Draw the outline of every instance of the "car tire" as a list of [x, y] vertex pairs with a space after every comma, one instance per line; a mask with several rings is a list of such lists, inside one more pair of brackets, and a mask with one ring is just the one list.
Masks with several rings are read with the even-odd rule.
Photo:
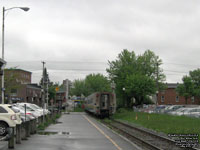
[[8, 126], [5, 122], [0, 122], [0, 136], [5, 136], [7, 134], [7, 130]]

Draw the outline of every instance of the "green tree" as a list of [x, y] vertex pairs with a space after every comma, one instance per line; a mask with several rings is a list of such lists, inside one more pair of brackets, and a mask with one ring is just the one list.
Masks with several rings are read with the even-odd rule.
[[[131, 101], [131, 100], [134, 96], [135, 99], [138, 104], [142, 104], [144, 100], [144, 98], [148, 96], [148, 95], [155, 94], [156, 90], [160, 90], [160, 89], [164, 88], [163, 80], [164, 82], [165, 78], [165, 74], [164, 76], [163, 71], [160, 67], [162, 63], [162, 61], [159, 57], [155, 55], [155, 53], [149, 50], [145, 51], [146, 52], [142, 55], [136, 56], [136, 55], [133, 50], [132, 52], [131, 52], [125, 49], [120, 53], [115, 61], [108, 62], [109, 66], [107, 69], [108, 75], [109, 73], [109, 78], [112, 80], [116, 83], [116, 87], [117, 101], [122, 107], [126, 107], [126, 106], [130, 107]], [[125, 91], [121, 90], [125, 88]]]
[[182, 78], [183, 84], [178, 85], [178, 88], [177, 86], [176, 90], [179, 94], [180, 96], [184, 96], [185, 98], [185, 104], [189, 103], [188, 102], [188, 98], [192, 97], [193, 95], [194, 97], [195, 92], [194, 94], [194, 89], [195, 85], [194, 87], [194, 82], [193, 82], [191, 77], [187, 76], [185, 76]]
[[20, 79], [21, 77], [18, 72], [16, 72], [12, 71], [16, 69], [14, 68], [8, 68], [10, 69], [5, 69], [4, 72], [5, 72], [4, 81], [5, 93], [5, 97], [8, 97], [6, 98], [5, 99], [5, 103], [9, 103], [9, 98], [10, 100], [11, 95], [16, 94], [17, 94], [18, 90], [20, 90], [24, 85], [21, 84]]
[[190, 71], [189, 74], [193, 83], [194, 83], [194, 92], [193, 90], [194, 96], [200, 97], [200, 69], [195, 69], [197, 70]]
[[95, 92], [102, 92], [106, 91], [107, 92], [111, 91], [110, 83], [106, 77], [104, 75], [100, 74], [89, 74], [89, 76], [88, 74], [84, 80], [76, 80], [73, 82], [73, 86], [74, 86], [71, 90], [70, 95], [82, 96], [80, 95], [82, 94], [84, 94], [82, 95], [87, 96]]
[[48, 85], [49, 101], [50, 100], [52, 99], [55, 100], [56, 92], [56, 87], [60, 86], [58, 84], [58, 83], [49, 82]]
[[87, 90], [85, 87], [85, 80], [77, 79], [79, 80], [75, 80], [73, 83], [73, 88], [70, 89], [70, 94], [71, 96], [76, 95], [77, 96], [81, 96], [81, 94], [85, 95], [86, 94], [86, 90]]
[[110, 79], [115, 82], [116, 86], [116, 89], [115, 89], [117, 97], [117, 103], [118, 107], [125, 107], [126, 104], [129, 103], [130, 98], [127, 94], [126, 95], [124, 90], [123, 92], [123, 87], [124, 89], [126, 85], [125, 81], [128, 75], [134, 74], [137, 70], [137, 63], [136, 61], [137, 59], [135, 54], [134, 51], [130, 52], [126, 49], [124, 49], [118, 56], [116, 60], [114, 61], [108, 61], [109, 68], [106, 69], [107, 73], [108, 71], [109, 77]]
[[[133, 75], [129, 75], [126, 79], [126, 83], [125, 90], [126, 94], [130, 97], [135, 97], [137, 100], [137, 104], [143, 104], [144, 100], [145, 102], [145, 97], [148, 95], [150, 95], [156, 91], [156, 85], [155, 81], [147, 76], [140, 74], [131, 74]], [[128, 105], [126, 106], [130, 107], [132, 106]], [[130, 101], [129, 104], [131, 104]]]
[[85, 96], [87, 96], [95, 92], [107, 92], [111, 91], [111, 88], [110, 83], [107, 78], [107, 77], [104, 76], [104, 75], [97, 73], [99, 74], [91, 74], [87, 76], [86, 75], [85, 83], [85, 87], [87, 90], [85, 94], [87, 95]]

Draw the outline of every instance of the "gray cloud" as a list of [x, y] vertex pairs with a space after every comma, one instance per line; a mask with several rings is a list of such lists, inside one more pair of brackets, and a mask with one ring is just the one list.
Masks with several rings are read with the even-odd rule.
[[[167, 76], [167, 82], [180, 82], [183, 75], [190, 70], [197, 68], [199, 63], [200, 32], [199, 28], [200, 24], [199, 18], [200, 12], [200, 1], [196, 0], [108, 0], [61, 0], [57, 1], [53, 0], [14, 0], [10, 1], [6, 0], [1, 0], [1, 4], [7, 8], [15, 6], [27, 6], [31, 8], [27, 13], [19, 10], [13, 10], [6, 14], [6, 26], [5, 57], [8, 62], [8, 67], [20, 65], [19, 67], [33, 71], [33, 79], [37, 82], [41, 76], [41, 60], [45, 60], [53, 81], [60, 81], [66, 78], [74, 79], [77, 78], [82, 78], [89, 73], [96, 72], [102, 72], [107, 66], [107, 60], [114, 60], [122, 49], [126, 48], [130, 50], [134, 50], [138, 55], [148, 49], [152, 50], [164, 60], [163, 68]], [[86, 63], [91, 61], [94, 63]]]

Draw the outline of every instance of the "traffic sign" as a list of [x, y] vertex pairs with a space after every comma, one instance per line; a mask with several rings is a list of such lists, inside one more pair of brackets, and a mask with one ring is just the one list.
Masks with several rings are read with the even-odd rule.
[[55, 87], [57, 88], [54, 90], [58, 91], [59, 89], [59, 87]]

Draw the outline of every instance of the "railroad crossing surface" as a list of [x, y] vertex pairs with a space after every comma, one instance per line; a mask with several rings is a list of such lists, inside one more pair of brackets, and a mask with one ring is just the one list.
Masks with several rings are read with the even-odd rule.
[[43, 132], [47, 135], [36, 134], [32, 136], [26, 141], [22, 141], [22, 144], [16, 145], [15, 150], [139, 150], [139, 148], [122, 137], [112, 131], [100, 123], [96, 120], [84, 113], [72, 113], [68, 114], [63, 114], [61, 118], [58, 121], [58, 123], [50, 126]]

